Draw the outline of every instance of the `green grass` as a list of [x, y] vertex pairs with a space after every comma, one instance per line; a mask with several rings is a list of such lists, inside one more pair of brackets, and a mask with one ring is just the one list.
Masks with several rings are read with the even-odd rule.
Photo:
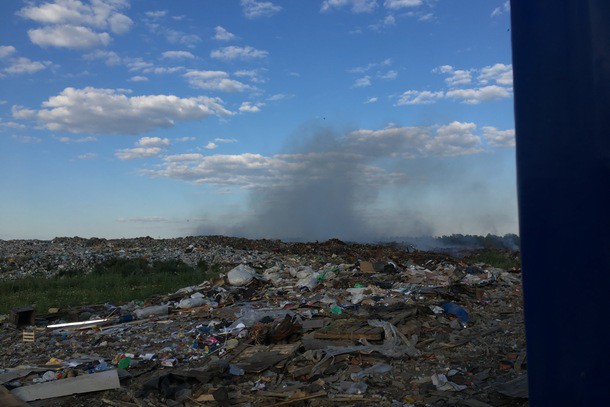
[[75, 272], [63, 273], [50, 278], [31, 276], [11, 281], [0, 281], [0, 314], [8, 313], [12, 307], [34, 305], [38, 312], [45, 313], [48, 308], [98, 304], [108, 302], [118, 306], [133, 300], [144, 300], [154, 295], [171, 293], [182, 287], [198, 284], [218, 276], [220, 269], [216, 266], [208, 266], [203, 260], [195, 267], [191, 267], [179, 260], [155, 261], [150, 265], [146, 259], [111, 259], [98, 265], [91, 273]]
[[521, 268], [521, 264], [519, 254], [516, 252], [505, 250], [484, 249], [475, 252], [469, 260], [473, 262], [482, 262], [491, 265], [491, 266], [508, 270], [511, 269], [517, 269]]

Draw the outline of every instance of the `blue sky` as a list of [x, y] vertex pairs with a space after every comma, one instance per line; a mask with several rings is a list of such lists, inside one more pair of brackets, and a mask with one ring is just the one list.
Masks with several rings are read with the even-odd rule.
[[275, 238], [375, 240], [383, 237], [459, 233], [517, 233], [512, 75], [508, 2], [487, 0], [309, 0], [305, 1], [205, 0], [160, 1], [140, 0], [48, 0], [0, 2], [0, 63], [0, 239], [66, 236], [131, 237], [137, 236], [172, 237], [199, 234], [219, 234]]

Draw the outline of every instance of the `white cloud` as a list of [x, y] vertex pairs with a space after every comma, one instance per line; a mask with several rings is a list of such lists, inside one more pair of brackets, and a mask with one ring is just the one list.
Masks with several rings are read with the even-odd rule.
[[396, 79], [398, 75], [397, 71], [393, 70], [391, 70], [385, 73], [377, 75], [380, 79], [391, 80]]
[[121, 160], [129, 160], [133, 159], [142, 158], [152, 157], [160, 154], [164, 149], [157, 147], [135, 147], [137, 148], [125, 149], [120, 149], [115, 151], [115, 156]]
[[[397, 105], [416, 104], [429, 104], [441, 99], [451, 99], [458, 100], [467, 104], [478, 104], [483, 102], [507, 98], [512, 96], [512, 65], [506, 65], [499, 63], [492, 66], [488, 66], [478, 69], [459, 70], [449, 65], [442, 65], [432, 70], [433, 72], [447, 75], [445, 81], [450, 90], [442, 91], [422, 91], [410, 90], [403, 93], [398, 100]], [[486, 85], [491, 82], [495, 82], [497, 85], [480, 86], [473, 88], [461, 88], [461, 86], [470, 85], [472, 81], [473, 74], [477, 74], [477, 81], [479, 85]]]
[[448, 98], [462, 100], [463, 103], [470, 104], [478, 104], [482, 102], [506, 98], [511, 97], [511, 89], [494, 85], [479, 88], [463, 89], [454, 89], [446, 92], [445, 96]]
[[280, 93], [272, 95], [266, 99], [269, 101], [277, 101], [285, 99], [291, 97], [291, 95], [283, 94], [284, 93]]
[[231, 138], [230, 139], [224, 138], [216, 138], [215, 137], [214, 142], [219, 143], [236, 143], [238, 140]]
[[340, 9], [345, 7], [349, 7], [353, 13], [369, 13], [375, 10], [378, 5], [376, 0], [324, 0], [321, 7], [320, 12], [327, 12], [333, 9]]
[[515, 129], [503, 130], [498, 130], [497, 128], [490, 126], [484, 126], [483, 129], [485, 138], [488, 142], [490, 146], [495, 147], [515, 147]]
[[282, 7], [274, 4], [274, 3], [266, 1], [245, 0], [241, 0], [241, 4], [245, 18], [252, 19], [260, 17], [269, 17], [274, 15], [282, 10]]
[[[160, 168], [141, 170], [141, 173], [152, 176], [173, 178], [200, 184], [206, 184], [222, 187], [241, 187], [253, 189], [289, 185], [297, 180], [307, 182], [307, 178], [321, 177], [318, 169], [328, 170], [328, 163], [348, 170], [358, 172], [358, 178], [364, 183], [368, 182], [381, 183], [405, 181], [405, 174], [388, 172], [381, 168], [370, 164], [376, 159], [399, 159], [432, 156], [451, 156], [480, 153], [483, 149], [480, 137], [475, 134], [476, 127], [474, 123], [453, 122], [442, 126], [401, 127], [393, 126], [378, 130], [361, 129], [349, 133], [338, 141], [341, 148], [335, 151], [312, 152], [299, 154], [279, 154], [271, 156], [249, 153], [234, 155], [177, 154], [163, 157]], [[351, 165], [362, 161], [362, 165]]]
[[152, 137], [141, 137], [136, 143], [137, 146], [142, 147], [166, 147], [170, 145], [170, 141], [168, 138]]
[[235, 35], [228, 31], [224, 28], [220, 26], [216, 26], [215, 29], [215, 34], [214, 39], [220, 41], [227, 41], [231, 40], [235, 38]]
[[149, 80], [148, 78], [144, 76], [136, 75], [137, 76], [132, 76], [132, 77], [128, 79], [128, 81], [133, 82], [144, 82]]
[[127, 1], [117, 0], [95, 0], [87, 4], [77, 0], [56, 0], [36, 6], [32, 5], [21, 9], [18, 14], [23, 17], [42, 24], [43, 28], [29, 30], [28, 34], [32, 42], [43, 47], [50, 46], [80, 49], [109, 44], [110, 36], [104, 29], [116, 34], [123, 34], [128, 32], [133, 22], [130, 18], [118, 11], [130, 5]]
[[53, 64], [49, 61], [31, 61], [30, 59], [23, 57], [11, 59], [10, 64], [5, 70], [4, 68], [4, 72], [15, 74], [22, 74], [26, 73], [31, 74], [37, 72], [46, 68]]
[[358, 67], [349, 69], [348, 72], [353, 73], [363, 73], [367, 72], [372, 69], [377, 68], [390, 66], [392, 64], [392, 60], [389, 58], [386, 59], [378, 63], [370, 63], [365, 66]]
[[396, 10], [407, 7], [415, 7], [421, 5], [423, 2], [423, 0], [385, 0], [384, 5], [387, 8], [392, 10]]
[[240, 70], [234, 72], [234, 75], [238, 77], [247, 77], [251, 82], [256, 83], [265, 83], [266, 79], [262, 77], [261, 76], [261, 70]]
[[208, 142], [204, 148], [212, 150], [217, 148], [219, 146], [216, 143], [212, 142]]
[[165, 59], [194, 59], [195, 57], [191, 52], [185, 51], [166, 51], [162, 53], [162, 58]]
[[53, 137], [59, 142], [68, 144], [73, 143], [84, 143], [97, 141], [97, 138], [92, 136], [86, 136], [78, 138], [73, 138], [65, 136], [61, 136], [63, 137]]
[[369, 97], [365, 103], [375, 103], [379, 100], [378, 99], [377, 97], [370, 97], [370, 99]]
[[389, 14], [383, 19], [378, 22], [379, 23], [369, 25], [369, 27], [368, 28], [374, 31], [380, 31], [387, 27], [394, 26], [396, 22], [396, 18], [391, 14]]
[[44, 101], [40, 110], [25, 109], [19, 106], [13, 106], [13, 117], [25, 119], [35, 119], [49, 130], [76, 133], [105, 134], [136, 134], [159, 128], [173, 127], [176, 121], [187, 121], [200, 120], [211, 115], [229, 115], [234, 114], [224, 108], [221, 99], [202, 96], [198, 97], [182, 98], [172, 95], [160, 95], [126, 96], [127, 91], [122, 89], [103, 89], [90, 87], [79, 89], [68, 87], [58, 95]]
[[399, 98], [396, 104], [400, 106], [401, 105], [410, 105], [427, 104], [431, 104], [444, 97], [444, 92], [440, 91], [435, 92], [431, 91], [422, 91], [410, 90], [404, 92]]
[[367, 75], [366, 76], [356, 79], [355, 83], [354, 83], [353, 87], [364, 87], [371, 86], [371, 77]]
[[226, 92], [240, 92], [251, 89], [251, 87], [241, 82], [229, 78], [229, 74], [223, 71], [205, 71], [191, 70], [184, 74], [184, 76], [190, 85], [195, 88], [210, 90], [214, 90]]
[[473, 134], [476, 128], [475, 123], [462, 123], [455, 121], [450, 124], [438, 127], [435, 135], [425, 146], [426, 151], [432, 155], [439, 156], [451, 156], [473, 154], [483, 151], [480, 137]]
[[260, 107], [264, 106], [264, 103], [255, 103], [253, 104], [247, 101], [243, 102], [239, 108], [240, 113], [241, 112], [248, 113], [257, 113], [261, 111]]
[[32, 43], [44, 47], [48, 46], [78, 49], [85, 49], [100, 46], [107, 46], [111, 39], [110, 34], [104, 33], [97, 33], [86, 27], [81, 26], [61, 25], [59, 26], [49, 26], [37, 29], [28, 30], [28, 34]]
[[512, 86], [513, 80], [512, 64], [507, 65], [499, 63], [492, 66], [486, 66], [480, 70], [480, 74], [477, 79], [480, 83], [485, 84], [490, 82], [495, 82], [499, 85]]
[[42, 142], [43, 141], [41, 138], [33, 136], [21, 135], [12, 135], [11, 138], [16, 141], [21, 143], [28, 144], [37, 144]]
[[15, 47], [11, 46], [0, 46], [0, 58], [4, 58], [12, 54], [16, 51]]
[[497, 7], [492, 11], [491, 16], [491, 17], [495, 17], [510, 11], [510, 1], [508, 0], [506, 0], [501, 6]]
[[168, 14], [168, 11], [166, 10], [159, 10], [155, 11], [151, 11], [145, 12], [145, 15], [150, 18], [156, 19], [164, 17]]
[[77, 156], [78, 159], [84, 160], [88, 160], [93, 159], [97, 157], [97, 154], [95, 153], [85, 153]]
[[191, 137], [187, 136], [185, 137], [181, 137], [174, 139], [174, 141], [179, 142], [185, 142], [197, 140], [196, 139], [195, 137]]
[[452, 87], [469, 84], [472, 82], [471, 70], [455, 70], [452, 66], [448, 65], [444, 65], [437, 68], [433, 69], [433, 72], [438, 73], [447, 74], [449, 75], [445, 80], [448, 86]]
[[22, 124], [15, 122], [11, 121], [7, 122], [2, 121], [2, 119], [0, 119], [0, 127], [2, 127], [14, 129], [24, 129], [27, 127]]
[[117, 53], [112, 51], [96, 50], [96, 51], [86, 54], [82, 57], [86, 60], [95, 60], [100, 59], [105, 60], [105, 64], [109, 66], [113, 66], [121, 64], [122, 60]]
[[224, 60], [228, 61], [237, 59], [242, 60], [248, 60], [260, 58], [264, 58], [268, 56], [268, 52], [263, 50], [258, 50], [250, 46], [241, 47], [237, 46], [230, 46], [222, 48], [211, 51], [210, 55], [212, 58]]

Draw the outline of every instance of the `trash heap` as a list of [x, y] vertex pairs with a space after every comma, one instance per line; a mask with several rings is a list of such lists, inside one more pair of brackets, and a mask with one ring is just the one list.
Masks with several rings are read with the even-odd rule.
[[[290, 244], [274, 241], [249, 241], [217, 237], [206, 240], [173, 242], [209, 259], [223, 252], [231, 255], [222, 277], [144, 301], [119, 305], [99, 304], [32, 316], [29, 307], [22, 307], [4, 318], [0, 335], [0, 406], [284, 406], [292, 405], [471, 406], [527, 406], [527, 367], [520, 272], [476, 264], [440, 253], [411, 252], [395, 246], [346, 245], [336, 240], [318, 244]], [[81, 321], [68, 322], [64, 315], [86, 315]]]

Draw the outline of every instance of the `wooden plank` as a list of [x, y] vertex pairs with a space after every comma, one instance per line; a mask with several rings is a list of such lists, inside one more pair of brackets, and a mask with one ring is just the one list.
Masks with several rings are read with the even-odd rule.
[[109, 370], [103, 372], [85, 375], [53, 381], [27, 386], [17, 388], [11, 391], [11, 394], [24, 401], [29, 401], [40, 400], [83, 393], [120, 388], [120, 384], [117, 370]]
[[35, 342], [35, 331], [31, 330], [33, 331], [24, 330], [22, 333], [23, 338], [23, 342]]

